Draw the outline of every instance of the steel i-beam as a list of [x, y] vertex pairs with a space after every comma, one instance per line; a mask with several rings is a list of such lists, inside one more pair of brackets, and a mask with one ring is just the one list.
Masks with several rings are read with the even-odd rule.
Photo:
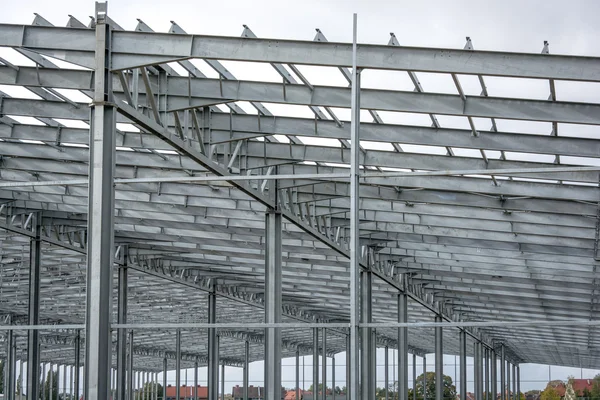
[[300, 384], [300, 353], [298, 349], [297, 349], [295, 353], [295, 399], [300, 399], [300, 392], [299, 394], [300, 388], [299, 389]]
[[198, 369], [199, 367], [198, 362], [197, 360], [194, 364], [194, 390], [193, 392], [194, 400], [198, 400]]
[[484, 400], [490, 400], [490, 394], [489, 396], [490, 390], [490, 349], [486, 346], [484, 350], [485, 358], [484, 357], [485, 365], [485, 371], [484, 378], [485, 376], [484, 395]]
[[359, 210], [359, 180], [360, 168], [359, 164], [360, 150], [359, 128], [360, 120], [360, 77], [357, 66], [357, 15], [353, 14], [352, 71], [351, 96], [351, 125], [350, 132], [351, 145], [350, 170], [351, 174], [350, 185], [351, 202], [350, 209], [350, 242], [349, 246], [350, 254], [350, 320], [349, 373], [347, 377], [349, 400], [356, 400], [360, 399], [359, 374], [359, 309], [357, 303], [359, 299], [360, 243]]
[[[436, 391], [436, 400], [443, 400], [443, 393], [444, 389], [443, 380], [443, 330], [441, 326], [437, 326], [435, 329], [435, 361]], [[438, 323], [442, 322], [441, 316], [437, 315], [435, 319]]]
[[129, 332], [128, 348], [129, 347], [128, 355], [127, 378], [127, 399], [132, 400], [133, 398], [134, 373], [133, 369], [134, 365], [134, 333], [132, 329]]
[[502, 344], [501, 343], [500, 354], [500, 382], [501, 400], [507, 400], [506, 397], [506, 362], [504, 345]]
[[313, 375], [313, 398], [318, 398], [319, 374], [319, 332], [318, 328], [313, 328], [313, 367], [312, 371]]
[[[413, 395], [412, 400], [416, 400], [417, 396], [416, 390], [417, 378], [417, 370], [416, 363], [417, 357], [415, 352], [413, 352], [412, 357], [413, 366], [412, 368], [413, 374], [412, 378], [413, 390]], [[462, 399], [460, 400], [464, 400], [466, 399]]]
[[480, 377], [481, 369], [481, 361], [480, 350], [481, 348], [480, 343], [476, 338], [473, 344], [474, 362], [474, 384], [475, 400], [482, 400], [481, 397]]
[[179, 399], [181, 398], [180, 394], [181, 382], [181, 330], [177, 328], [176, 333], [176, 383], [175, 381], [176, 387], [176, 398]]
[[497, 356], [495, 351], [492, 347], [491, 352], [491, 386], [490, 384], [491, 398], [494, 400], [496, 400], [497, 394]]
[[167, 377], [168, 361], [166, 357], [164, 357], [163, 360], [163, 384], [162, 391], [163, 399], [167, 399], [166, 393], [167, 387]]
[[[282, 247], [282, 214], [274, 210], [269, 210], [265, 215], [266, 242], [265, 257], [265, 323], [280, 323], [282, 306], [282, 271], [281, 267]], [[265, 390], [266, 400], [280, 400], [281, 394], [281, 328], [267, 328], [265, 334]], [[275, 182], [275, 192], [277, 191]]]
[[513, 399], [517, 400], [521, 400], [517, 397], [517, 387], [516, 368], [516, 364], [513, 363], [512, 366], [512, 393]]
[[467, 346], [467, 337], [466, 333], [464, 329], [459, 331], [459, 337], [460, 367], [460, 400], [467, 400], [467, 352], [466, 354]]
[[[39, 325], [40, 295], [40, 280], [41, 258], [41, 215], [38, 213], [33, 213], [31, 222], [34, 236], [30, 240], [30, 257], [29, 280], [28, 315], [28, 321], [29, 325]], [[27, 349], [27, 392], [33, 399], [39, 399], [39, 377], [40, 371], [39, 334], [39, 330], [28, 330], [27, 335], [28, 340]]]
[[89, 186], [87, 262], [86, 345], [85, 379], [84, 392], [86, 400], [106, 400], [110, 394], [110, 374], [112, 341], [110, 328], [112, 308], [111, 304], [112, 296], [112, 270], [114, 259], [114, 190], [116, 110], [112, 97], [111, 54], [111, 29], [107, 21], [107, 3], [96, 3], [96, 35], [94, 93], [91, 111], [89, 162]]
[[[127, 338], [127, 329], [120, 328], [117, 332], [117, 346], [116, 350], [117, 366], [117, 380], [116, 384], [117, 388], [117, 400], [126, 400], [126, 380], [127, 348], [126, 344]], [[128, 274], [127, 265], [128, 255], [124, 253], [123, 256], [123, 264], [118, 271], [118, 304], [117, 319], [119, 324], [125, 324], [127, 321], [127, 302]], [[125, 246], [121, 249], [126, 252], [127, 247]]]
[[322, 371], [322, 394], [321, 396], [322, 400], [327, 400], [326, 389], [327, 375], [326, 371], [327, 359], [327, 343], [326, 328], [322, 328], [322, 367], [321, 366]]
[[[369, 327], [363, 327], [361, 331], [361, 382], [362, 394], [361, 398], [365, 400], [373, 400], [375, 393], [375, 388], [373, 364], [374, 351], [373, 340], [373, 329]], [[372, 273], [368, 270], [361, 272], [361, 287], [362, 291], [361, 306], [361, 323], [372, 323]]]
[[[209, 328], [208, 331], [208, 400], [218, 400], [218, 348], [216, 330], [215, 328]], [[216, 294], [214, 284], [208, 298], [208, 323], [216, 323]]]
[[427, 389], [426, 391], [427, 385], [427, 381], [426, 377], [427, 373], [426, 355], [423, 355], [423, 373], [422, 377], [423, 393], [423, 399], [426, 400], [427, 400]]
[[81, 370], [80, 366], [81, 338], [81, 333], [78, 329], [76, 336], [74, 345], [75, 347], [74, 351], [75, 355], [74, 366], [75, 371], [74, 380], [74, 391], [77, 398], [79, 398], [80, 392], [80, 386]]
[[[409, 370], [408, 361], [408, 328], [404, 327], [405, 328], [398, 328], [398, 380], [399, 400], [408, 400], [408, 368]], [[398, 323], [408, 323], [408, 296], [404, 293], [400, 293], [398, 296]]]
[[248, 340], [245, 341], [244, 352], [244, 356], [243, 379], [243, 400], [249, 400], [248, 385], [249, 387], [249, 358], [250, 360], [249, 352], [249, 348], [250, 344]]

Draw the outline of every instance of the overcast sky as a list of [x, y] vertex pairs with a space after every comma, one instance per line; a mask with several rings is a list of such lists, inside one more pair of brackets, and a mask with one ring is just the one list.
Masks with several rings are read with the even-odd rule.
[[[317, 0], [293, 1], [229, 0], [224, 2], [189, 0], [115, 0], [109, 2], [109, 16], [126, 29], [134, 29], [139, 17], [156, 31], [167, 32], [172, 19], [189, 33], [240, 36], [243, 24], [247, 24], [260, 37], [269, 37], [312, 40], [315, 34], [315, 28], [320, 28], [330, 41], [350, 41], [352, 36], [352, 13], [358, 13], [360, 42], [385, 44], [389, 41], [389, 32], [394, 32], [402, 45], [417, 46], [463, 48], [466, 36], [470, 36], [476, 49], [527, 52], [541, 52], [544, 40], [550, 41], [550, 53], [600, 56], [600, 1], [517, 0], [491, 1], [397, 1]], [[31, 23], [35, 11], [55, 25], [64, 26], [70, 13], [86, 25], [94, 11], [94, 1], [66, 0], [45, 1], [30, 0], [26, 1], [2, 1], [0, 23]], [[522, 390], [544, 387], [549, 378], [548, 366], [526, 365], [522, 367]], [[579, 90], [575, 84], [558, 91], [560, 96], [571, 96], [562, 99], [599, 101], [600, 90]], [[560, 368], [552, 368], [551, 375], [552, 379], [565, 379], [569, 375], [591, 377], [600, 371]], [[446, 91], [449, 80], [424, 74], [419, 74], [425, 90]], [[548, 82], [536, 81], [528, 83], [526, 96], [534, 98], [548, 98]], [[343, 84], [342, 75], [308, 74], [314, 84]], [[510, 95], [511, 85], [505, 85], [490, 78], [487, 82], [492, 95]], [[227, 368], [227, 393], [232, 385], [241, 382], [241, 370]], [[251, 380], [256, 384], [262, 384], [262, 365], [256, 362], [251, 372]], [[293, 387], [294, 367], [284, 367], [284, 386]], [[344, 355], [340, 354], [337, 372], [339, 385], [344, 386]], [[395, 84], [381, 77], [370, 82], [365, 76], [365, 85], [382, 86]], [[250, 79], [244, 70], [229, 62], [228, 66], [241, 79]], [[446, 357], [446, 372], [454, 378], [453, 357]], [[310, 385], [310, 371], [306, 368], [306, 388]], [[464, 90], [480, 90], [467, 82]], [[294, 360], [285, 360], [284, 365], [292, 365]], [[275, 76], [273, 71], [264, 71], [265, 75]], [[306, 357], [306, 365], [310, 365], [310, 357]], [[439, 84], [435, 89], [428, 85]], [[194, 375], [189, 372], [190, 382]], [[444, 122], [452, 123], [448, 117]], [[433, 358], [427, 362], [432, 366]]]

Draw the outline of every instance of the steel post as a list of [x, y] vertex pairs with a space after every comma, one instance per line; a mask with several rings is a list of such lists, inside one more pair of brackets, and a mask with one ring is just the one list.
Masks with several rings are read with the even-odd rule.
[[[416, 400], [417, 396], [416, 390], [417, 378], [417, 369], [416, 362], [417, 364], [416, 357], [417, 359], [416, 353], [413, 352], [412, 358], [413, 362], [413, 369], [412, 367], [413, 373], [413, 396], [412, 400]], [[464, 400], [466, 399], [462, 399], [460, 400]]]
[[313, 328], [313, 387], [313, 399], [318, 399], [319, 375], [319, 332], [318, 328]]
[[295, 399], [298, 400], [300, 399], [300, 387], [299, 389], [300, 383], [300, 364], [299, 366], [300, 360], [300, 353], [298, 349], [297, 348], [295, 355]]
[[[435, 327], [435, 364], [436, 400], [443, 400], [444, 389], [443, 380], [443, 330], [441, 326]], [[437, 315], [436, 318], [436, 322], [442, 322], [441, 316]]]
[[350, 187], [350, 241], [349, 245], [350, 255], [350, 325], [349, 377], [347, 385], [350, 400], [356, 400], [360, 399], [359, 384], [359, 310], [357, 302], [360, 294], [359, 290], [360, 252], [359, 207], [360, 141], [359, 137], [360, 113], [360, 77], [357, 66], [357, 15], [353, 14], [352, 72], [351, 95], [351, 122], [350, 133], [351, 147], [350, 168], [351, 172]]
[[385, 400], [389, 400], [389, 350], [388, 346], [385, 346], [384, 351], [384, 386]]
[[168, 361], [166, 357], [164, 358], [163, 359], [163, 385], [162, 390], [163, 400], [166, 400], [167, 398], [166, 392], [167, 388], [167, 375]]
[[[398, 336], [398, 380], [399, 400], [408, 400], [408, 368], [409, 370], [408, 361], [408, 328], [398, 328], [397, 334]], [[408, 322], [408, 296], [404, 293], [400, 293], [398, 296], [398, 323], [404, 323]]]
[[176, 399], [179, 400], [181, 397], [180, 389], [181, 387], [181, 333], [180, 329], [176, 329], [176, 368], [175, 367], [176, 374], [176, 378], [175, 382], [176, 388]]
[[55, 400], [53, 394], [54, 396], [54, 370], [53, 365], [51, 362], [49, 365], [49, 369], [47, 377], [48, 377], [48, 388], [49, 386], [48, 395], [48, 399], [51, 400]]
[[350, 368], [351, 370], [351, 355], [350, 353], [351, 339], [350, 335], [346, 335], [346, 369], [345, 373], [346, 387], [346, 392], [347, 390], [346, 396], [349, 400], [350, 398], [350, 392], [353, 385], [350, 384], [350, 380], [351, 373]]
[[[15, 371], [14, 364], [15, 362], [13, 354], [13, 348], [15, 339], [13, 330], [8, 330], [6, 337], [6, 361], [4, 367], [5, 379], [4, 386], [5, 390], [4, 391], [5, 395], [8, 400], [14, 400], [14, 386], [15, 377], [14, 375]], [[12, 317], [9, 322], [12, 324]]]
[[47, 400], [45, 387], [47, 384], [46, 365], [45, 363], [42, 363], [41, 369], [42, 371], [42, 377], [41, 381], [42, 385], [41, 390], [41, 396], [42, 400]]
[[496, 353], [494, 349], [491, 349], [491, 383], [490, 387], [491, 395], [492, 400], [496, 400], [497, 396], [497, 358]]
[[128, 344], [129, 348], [128, 357], [127, 385], [127, 400], [134, 400], [133, 396], [134, 380], [134, 353], [133, 349], [134, 343], [134, 334], [133, 330], [129, 330], [129, 339]]
[[244, 356], [243, 379], [243, 400], [249, 400], [248, 385], [249, 387], [249, 341], [247, 340], [245, 341]]
[[[361, 328], [361, 388], [362, 390], [361, 399], [368, 400], [372, 400], [375, 393], [373, 367], [373, 333], [372, 328], [366, 327]], [[370, 271], [361, 271], [361, 287], [362, 291], [361, 302], [361, 323], [372, 323], [372, 275]]]
[[194, 366], [194, 390], [193, 392], [194, 400], [198, 400], [198, 388], [199, 384], [198, 379], [198, 367], [199, 369], [198, 361], [195, 361]]
[[474, 363], [474, 388], [475, 400], [481, 400], [480, 374], [481, 370], [481, 366], [480, 347], [481, 349], [480, 343], [476, 338], [473, 344], [473, 349], [474, 357], [473, 355]]
[[327, 400], [326, 389], [327, 375], [326, 371], [327, 359], [327, 343], [326, 328], [322, 328], [322, 367], [321, 366], [322, 373], [322, 397], [321, 395], [322, 400]]
[[423, 393], [423, 400], [427, 400], [427, 389], [426, 391], [427, 384], [427, 380], [426, 375], [427, 377], [426, 366], [426, 355], [423, 355], [423, 373], [422, 377]]
[[[208, 367], [207, 365], [208, 372], [208, 400], [218, 400], [218, 348], [216, 330], [215, 328], [208, 328]], [[216, 295], [214, 285], [208, 297], [208, 323], [216, 323]]]
[[517, 387], [516, 368], [516, 364], [513, 363], [512, 366], [512, 393], [513, 399], [518, 400], [519, 400], [517, 397]]
[[66, 399], [67, 377], [67, 366], [65, 365], [63, 365], [63, 399]]
[[466, 400], [467, 398], [467, 338], [465, 330], [460, 330], [459, 333], [460, 371], [460, 400]]
[[[30, 239], [29, 291], [28, 300], [28, 321], [29, 325], [39, 325], [40, 295], [40, 280], [41, 258], [41, 215], [38, 213], [33, 213], [31, 222], [34, 237]], [[39, 399], [40, 352], [39, 354], [39, 330], [28, 330], [27, 335], [27, 394], [30, 398]]]
[[110, 395], [110, 374], [112, 342], [110, 329], [112, 306], [112, 271], [114, 259], [114, 191], [116, 108], [112, 96], [111, 49], [111, 28], [107, 22], [107, 3], [96, 2], [96, 37], [94, 87], [94, 94], [91, 110], [90, 124], [88, 217], [87, 264], [86, 339], [84, 394], [86, 400], [106, 400]]
[[502, 344], [501, 343], [500, 354], [500, 382], [501, 400], [507, 400], [506, 397], [506, 362], [504, 345]]
[[[72, 399], [76, 397], [74, 392], [73, 379], [73, 374], [74, 370], [73, 366], [70, 366], [69, 381], [69, 393]], [[78, 395], [77, 398], [78, 400]]]
[[[225, 364], [224, 361], [221, 365], [221, 400], [225, 400]], [[280, 387], [280, 391], [281, 393], [281, 389]]]
[[[117, 373], [117, 380], [116, 384], [117, 388], [117, 400], [126, 400], [126, 376], [127, 354], [127, 330], [121, 328], [117, 330], [117, 345], [116, 349]], [[118, 304], [117, 319], [119, 324], [125, 324], [127, 321], [127, 295], [128, 283], [127, 254], [124, 254], [123, 264], [118, 271]], [[126, 252], [127, 247], [122, 247], [123, 251]]]
[[80, 376], [81, 372], [80, 363], [81, 339], [81, 334], [78, 329], [75, 339], [75, 362], [74, 367], [75, 371], [74, 380], [74, 388], [75, 396], [79, 399], [80, 391]]
[[336, 395], [335, 374], [335, 355], [334, 355], [331, 360], [332, 370], [331, 378], [332, 384], [331, 389], [332, 387], [332, 400], [334, 400], [336, 399]]
[[[484, 350], [485, 358], [484, 356], [485, 364], [485, 371], [484, 378], [485, 376], [484, 393], [484, 400], [490, 400], [490, 349], [486, 346]], [[496, 400], [494, 399], [492, 398], [492, 400]]]
[[520, 385], [521, 381], [520, 372], [520, 367], [517, 363], [516, 370], [516, 377], [515, 375], [516, 383], [516, 388], [517, 400], [521, 400], [521, 389]]
[[511, 364], [507, 359], [506, 366], [506, 386], [505, 390], [507, 394], [506, 395], [507, 400], [512, 400], [511, 389]]
[[[274, 210], [269, 210], [265, 215], [266, 242], [265, 253], [265, 323], [281, 323], [282, 305], [282, 270], [281, 266], [282, 250], [281, 244], [282, 220], [281, 213]], [[281, 328], [267, 328], [265, 334], [265, 400], [280, 400], [281, 396]], [[272, 182], [275, 186], [270, 188], [277, 194], [277, 182]]]

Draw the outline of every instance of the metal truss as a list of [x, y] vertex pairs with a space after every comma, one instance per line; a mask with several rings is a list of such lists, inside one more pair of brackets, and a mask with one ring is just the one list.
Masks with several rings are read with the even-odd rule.
[[[106, 4], [100, 3], [89, 27], [71, 17], [67, 27], [56, 27], [38, 15], [33, 25], [0, 25], [0, 45], [21, 53], [32, 66], [0, 59], [0, 83], [37, 95], [19, 97], [0, 92], [0, 214], [1, 314], [7, 318], [4, 325], [92, 325], [87, 330], [30, 330], [27, 347], [17, 331], [7, 330], [5, 356], [23, 359], [31, 343], [43, 346], [28, 374], [39, 373], [39, 362], [86, 366], [85, 392], [92, 398], [106, 389], [115, 369], [160, 372], [171, 359], [180, 367], [209, 366], [209, 380], [214, 386], [218, 364], [248, 368], [249, 361], [264, 360], [268, 392], [281, 385], [276, 365], [282, 358], [309, 354], [331, 356], [349, 349], [348, 374], [357, 381], [373, 382], [374, 347], [399, 348], [420, 356], [431, 352], [453, 354], [478, 356], [478, 374], [502, 358], [502, 388], [512, 371], [504, 365], [532, 362], [581, 367], [600, 366], [597, 320], [600, 298], [598, 267], [600, 211], [598, 134], [583, 134], [580, 126], [600, 126], [599, 103], [564, 101], [555, 83], [600, 82], [600, 58], [549, 54], [497, 52], [475, 50], [469, 37], [464, 50], [404, 47], [393, 34], [387, 45], [329, 43], [319, 29], [314, 41], [260, 39], [246, 26], [240, 38], [191, 35], [173, 21], [169, 33], [155, 32], [140, 19], [135, 31], [126, 31], [106, 15]], [[550, 99], [498, 97], [485, 85], [490, 76], [518, 84], [520, 79], [548, 80]], [[361, 74], [380, 70], [406, 71], [415, 91], [360, 87]], [[227, 68], [227, 61], [267, 63], [281, 76], [279, 83], [237, 78]], [[338, 70], [351, 86], [314, 85], [304, 75], [305, 65]], [[424, 89], [417, 76], [422, 71], [451, 77], [457, 93], [443, 94]], [[386, 112], [428, 115], [433, 126], [387, 122]], [[509, 130], [506, 119], [549, 124], [553, 133]], [[277, 114], [269, 104], [308, 107], [314, 119]], [[574, 321], [568, 332], [553, 327], [541, 330], [531, 320], [546, 325], [551, 321]], [[447, 128], [439, 122], [444, 115], [462, 118], [464, 128]], [[479, 95], [465, 89], [464, 75], [476, 76]], [[219, 75], [210, 79], [201, 70], [199, 60]], [[126, 374], [118, 372], [115, 386], [124, 391]], [[481, 392], [490, 379], [476, 375], [477, 390]], [[360, 109], [368, 111], [374, 122], [360, 122]], [[340, 118], [338, 109], [351, 109], [350, 122]], [[362, 385], [362, 399], [372, 397], [370, 385]], [[402, 356], [398, 364], [405, 372], [409, 360]], [[353, 383], [350, 398], [361, 397]], [[135, 361], [123, 358], [128, 348]]]

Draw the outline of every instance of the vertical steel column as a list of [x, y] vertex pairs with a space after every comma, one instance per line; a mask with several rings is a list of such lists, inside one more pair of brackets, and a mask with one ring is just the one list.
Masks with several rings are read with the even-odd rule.
[[350, 208], [350, 297], [350, 325], [349, 377], [347, 385], [350, 400], [356, 400], [360, 399], [359, 388], [359, 310], [357, 302], [359, 298], [360, 247], [359, 212], [359, 180], [360, 168], [359, 164], [360, 148], [359, 130], [360, 120], [360, 78], [357, 65], [357, 15], [353, 14], [352, 74], [351, 95], [351, 125], [350, 129], [351, 151]]
[[[490, 400], [490, 349], [486, 346], [484, 351], [485, 357], [485, 376], [484, 395], [484, 399], [486, 400]], [[492, 398], [491, 400], [496, 400]]]
[[326, 392], [327, 372], [326, 374], [327, 357], [326, 353], [327, 351], [327, 347], [326, 340], [327, 342], [326, 332], [326, 328], [323, 328], [322, 331], [322, 388], [322, 400], [327, 400]]
[[48, 398], [50, 400], [55, 400], [57, 399], [53, 399], [54, 380], [54, 376], [53, 365], [52, 363], [49, 364], [48, 379], [49, 380], [48, 387], [49, 385]]
[[466, 400], [467, 396], [467, 352], [466, 354], [467, 346], [467, 341], [466, 332], [464, 329], [459, 331], [459, 335], [460, 369], [460, 400]]
[[351, 366], [351, 352], [350, 354], [351, 339], [350, 335], [346, 335], [346, 369], [345, 373], [346, 387], [346, 398], [350, 400], [350, 391], [352, 386], [349, 379], [350, 379], [351, 371], [350, 372]]
[[516, 388], [517, 400], [521, 400], [521, 396], [520, 379], [521, 379], [520, 374], [520, 367], [517, 363], [516, 370], [516, 378], [515, 376], [516, 383]]
[[517, 397], [517, 391], [516, 366], [513, 362], [512, 367], [512, 393], [513, 399], [518, 400], [519, 400]]
[[[373, 333], [372, 329], [368, 327], [361, 328], [361, 386], [362, 392], [361, 399], [368, 400], [372, 400], [375, 393], [373, 367]], [[361, 323], [372, 323], [372, 275], [370, 271], [361, 271], [361, 287], [362, 291], [361, 302]]]
[[[416, 400], [417, 396], [416, 389], [417, 378], [417, 374], [416, 357], [417, 357], [415, 352], [413, 352], [413, 358], [412, 356], [413, 362], [413, 399], [411, 400]], [[466, 399], [462, 399], [460, 400], [464, 400]]]
[[497, 396], [497, 358], [496, 354], [495, 349], [491, 349], [491, 385], [490, 389], [491, 393], [491, 400], [496, 400]]
[[473, 355], [474, 363], [474, 388], [475, 400], [481, 400], [480, 375], [481, 370], [480, 343], [476, 338], [473, 344], [474, 357]]
[[105, 400], [110, 396], [109, 378], [112, 344], [110, 327], [112, 306], [112, 271], [114, 259], [114, 189], [116, 108], [112, 96], [111, 47], [111, 29], [107, 20], [107, 3], [96, 2], [96, 36], [94, 90], [90, 121], [88, 218], [87, 265], [86, 340], [84, 393], [86, 400]]
[[[397, 333], [398, 337], [398, 380], [399, 400], [408, 400], [408, 328], [404, 327], [399, 328]], [[398, 323], [408, 323], [408, 296], [404, 293], [400, 293], [398, 296]]]
[[[5, 395], [8, 400], [14, 400], [14, 394], [15, 370], [14, 366], [15, 360], [13, 354], [14, 340], [15, 342], [14, 334], [14, 330], [8, 330], [6, 337], [6, 361], [4, 367], [5, 374], [4, 391]], [[12, 324], [12, 317], [10, 317], [9, 324]]]
[[243, 380], [243, 400], [249, 400], [248, 385], [249, 387], [249, 342], [247, 339], [245, 342], [244, 357]]
[[511, 365], [509, 361], [507, 359], [506, 366], [506, 384], [507, 400], [511, 400], [512, 399], [511, 390]]
[[506, 400], [506, 362], [504, 345], [502, 344], [501, 343], [500, 354], [500, 382], [501, 400]]
[[164, 357], [163, 360], [163, 385], [162, 390], [163, 400], [166, 400], [167, 398], [166, 394], [167, 386], [167, 374], [168, 362], [166, 357]]
[[65, 365], [63, 365], [63, 399], [66, 399], [67, 377], [67, 366]]
[[[224, 361], [221, 365], [221, 399], [224, 400], [225, 400], [225, 365]], [[281, 392], [281, 386], [280, 388], [280, 394]], [[276, 399], [279, 400], [281, 399]]]
[[331, 377], [332, 383], [332, 400], [335, 400], [336, 398], [336, 392], [335, 387], [336, 389], [335, 380], [335, 354], [332, 358], [331, 364], [332, 366], [332, 373]]
[[133, 395], [134, 375], [133, 377], [134, 371], [133, 372], [134, 362], [134, 356], [133, 352], [134, 340], [134, 334], [132, 329], [129, 332], [129, 344], [128, 342], [129, 348], [128, 360], [127, 383], [127, 400], [134, 400]]
[[384, 384], [385, 400], [389, 400], [389, 350], [388, 346], [385, 346], [384, 351]]
[[47, 380], [46, 369], [46, 364], [44, 363], [42, 363], [42, 378], [41, 383], [42, 381], [41, 396], [42, 400], [47, 400], [46, 394], [46, 390], [45, 389], [48, 384]]
[[299, 366], [300, 358], [299, 351], [297, 348], [295, 355], [295, 383], [296, 381], [295, 390], [295, 399], [298, 400], [300, 399], [299, 387], [300, 377], [300, 364]]
[[[117, 380], [116, 384], [117, 388], [117, 400], [126, 400], [126, 376], [127, 354], [127, 330], [120, 327], [117, 331], [116, 360], [117, 358]], [[127, 248], [125, 245], [122, 249], [124, 253], [123, 256], [123, 264], [118, 270], [118, 304], [117, 319], [119, 324], [126, 324], [127, 320], [127, 300], [128, 278], [127, 260], [128, 260]]]
[[[81, 371], [80, 364], [81, 336], [80, 330], [78, 330], [75, 339], [75, 363], [74, 367], [75, 371], [74, 380], [74, 386], [75, 396], [79, 399], [80, 393], [80, 375]], [[28, 385], [29, 387], [29, 382]]]
[[23, 383], [23, 379], [24, 365], [23, 358], [21, 358], [20, 361], [19, 365], [19, 369], [20, 383], [18, 388], [19, 392], [19, 400], [22, 400], [24, 390]]
[[423, 400], [427, 400], [427, 393], [426, 386], [427, 388], [427, 383], [426, 374], [427, 376], [426, 367], [426, 354], [424, 354], [423, 357], [423, 374], [422, 378], [423, 390]]
[[[265, 323], [280, 323], [282, 306], [282, 271], [281, 264], [282, 250], [281, 245], [282, 217], [280, 212], [270, 209], [265, 215], [265, 228], [266, 232], [265, 247]], [[265, 334], [265, 360], [264, 364], [265, 378], [265, 400], [280, 400], [281, 396], [281, 328], [267, 328]], [[273, 180], [274, 195], [277, 196], [277, 182]]]
[[[35, 237], [30, 239], [30, 257], [29, 280], [28, 311], [28, 325], [39, 325], [40, 293], [41, 244], [41, 215], [33, 212], [31, 221], [33, 233]], [[40, 382], [39, 378], [40, 370], [39, 335], [39, 330], [28, 330], [27, 335], [27, 393], [30, 398], [39, 399], [39, 386]]]
[[[207, 368], [208, 372], [208, 400], [218, 400], [218, 354], [216, 328], [208, 328], [208, 364]], [[216, 296], [214, 284], [208, 298], [208, 323], [216, 323]]]
[[74, 398], [79, 399], [78, 395], [77, 397], [76, 397], [73, 390], [73, 374], [74, 370], [73, 366], [70, 366], [69, 373], [69, 393], [72, 400]]
[[181, 380], [181, 333], [180, 329], [176, 329], [176, 334], [176, 383], [175, 381], [176, 387], [176, 399], [178, 400], [182, 397], [180, 396]]
[[319, 373], [319, 333], [318, 328], [313, 328], [313, 399], [318, 399], [319, 376], [318, 371]]
[[[436, 393], [436, 400], [443, 400], [443, 391], [444, 387], [443, 382], [443, 331], [441, 326], [436, 326], [435, 331], [435, 361]], [[436, 322], [441, 323], [442, 321], [441, 316], [437, 315], [435, 319]]]
[[198, 365], [198, 361], [195, 361], [194, 366], [194, 400], [198, 400], [198, 385], [199, 387], [198, 378], [198, 370], [199, 366]]

